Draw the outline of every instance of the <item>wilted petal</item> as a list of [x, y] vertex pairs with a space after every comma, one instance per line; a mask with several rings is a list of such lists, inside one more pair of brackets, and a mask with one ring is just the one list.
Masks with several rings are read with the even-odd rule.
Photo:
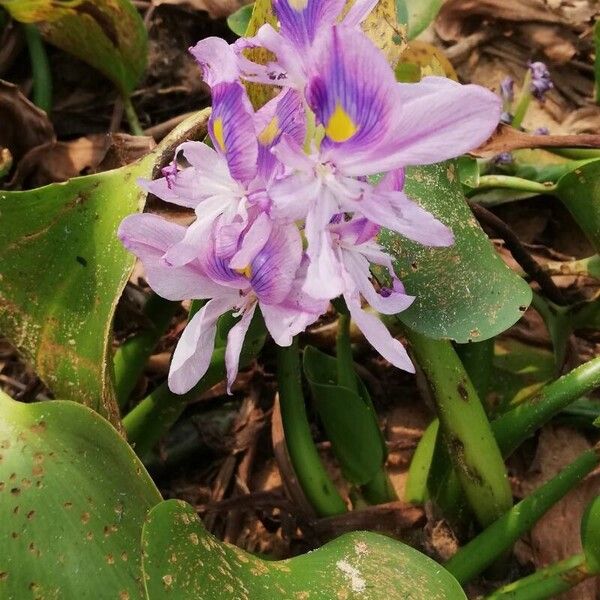
[[[240, 38], [234, 45], [242, 78], [259, 84], [276, 85], [282, 87], [293, 87], [299, 90], [303, 89], [306, 77], [302, 63], [298, 58], [297, 48], [291, 42], [285, 38], [269, 24], [263, 24], [255, 36], [247, 38]], [[277, 62], [270, 61], [264, 65], [252, 62], [243, 55], [243, 50], [261, 47], [273, 53], [277, 58]]]
[[253, 304], [245, 309], [239, 322], [232, 327], [228, 335], [225, 355], [225, 359], [227, 378], [227, 393], [231, 395], [231, 388], [234, 382], [238, 372], [240, 355], [245, 337], [252, 320], [256, 307], [256, 303]]
[[379, 353], [384, 358], [396, 367], [409, 372], [414, 373], [415, 369], [403, 345], [397, 340], [393, 338], [387, 329], [376, 316], [363, 310], [357, 297], [346, 294], [344, 297], [352, 318], [365, 337], [369, 342]]
[[118, 236], [126, 248], [137, 256], [143, 263], [147, 280], [151, 288], [159, 295], [170, 300], [175, 300], [207, 298], [221, 293], [221, 288], [206, 277], [197, 263], [188, 264], [182, 267], [173, 267], [164, 262], [163, 255], [167, 249], [181, 241], [185, 234], [185, 228], [155, 215], [149, 214], [136, 214], [126, 217], [122, 222], [118, 231]]
[[173, 355], [168, 378], [169, 389], [176, 394], [183, 394], [189, 391], [204, 375], [210, 364], [215, 340], [217, 320], [222, 314], [234, 307], [235, 296], [213, 298], [196, 313], [187, 325], [178, 343]]
[[202, 40], [192, 47], [189, 50], [199, 64], [202, 71], [203, 79], [211, 88], [219, 83], [236, 81], [239, 76], [239, 70], [237, 62], [237, 58], [231, 46], [223, 39], [216, 37], [210, 37]]
[[212, 106], [212, 111], [209, 121], [209, 134], [217, 151], [223, 154], [226, 158], [231, 176], [238, 181], [246, 184], [256, 176], [257, 166], [258, 150], [253, 120], [254, 116], [253, 110], [247, 97], [245, 89], [241, 83], [220, 83], [213, 89]]

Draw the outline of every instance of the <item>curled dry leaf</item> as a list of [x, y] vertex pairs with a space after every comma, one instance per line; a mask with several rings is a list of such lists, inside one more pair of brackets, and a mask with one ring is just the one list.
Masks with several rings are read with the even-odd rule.
[[163, 4], [182, 5], [193, 10], [206, 11], [210, 17], [215, 19], [227, 17], [249, 2], [241, 0], [152, 0], [152, 4], [156, 6]]
[[94, 134], [68, 142], [53, 141], [33, 148], [23, 156], [10, 183], [10, 187], [29, 188], [40, 187], [49, 183], [65, 181], [76, 176], [113, 169], [129, 164], [148, 153], [156, 146], [151, 137], [122, 134]]
[[529, 22], [534, 21], [548, 23], [562, 23], [564, 19], [551, 11], [543, 0], [449, 0], [443, 5], [436, 22], [436, 33], [445, 41], [457, 41], [476, 30], [481, 29], [481, 23], [483, 19], [503, 20], [521, 22]]
[[0, 148], [8, 148], [11, 153], [16, 164], [30, 149], [40, 145], [55, 141], [54, 129], [45, 112], [38, 108], [23, 95], [17, 86], [3, 80], [0, 80], [0, 144]]
[[500, 125], [490, 139], [481, 146], [470, 153], [477, 157], [487, 157], [518, 149], [531, 148], [559, 147], [600, 148], [600, 135], [596, 134], [562, 135], [538, 135], [525, 133], [507, 125]]

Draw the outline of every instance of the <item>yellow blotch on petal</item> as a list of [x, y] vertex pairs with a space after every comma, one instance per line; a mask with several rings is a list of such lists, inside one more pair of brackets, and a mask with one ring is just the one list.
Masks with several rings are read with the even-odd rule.
[[337, 103], [334, 111], [325, 127], [325, 133], [333, 142], [344, 142], [351, 138], [358, 130], [357, 126], [343, 108], [340, 103]]
[[273, 141], [279, 132], [279, 120], [277, 116], [274, 116], [264, 129], [261, 132], [258, 137], [259, 142], [264, 145], [268, 145], [273, 142]]
[[289, 4], [295, 11], [299, 12], [303, 11], [306, 7], [308, 3], [308, 0], [288, 0]]
[[241, 269], [234, 269], [237, 273], [249, 279], [252, 277], [252, 269], [251, 265], [247, 265], [247, 266]]
[[222, 152], [226, 151], [223, 126], [223, 121], [221, 117], [219, 117], [213, 121], [213, 134]]

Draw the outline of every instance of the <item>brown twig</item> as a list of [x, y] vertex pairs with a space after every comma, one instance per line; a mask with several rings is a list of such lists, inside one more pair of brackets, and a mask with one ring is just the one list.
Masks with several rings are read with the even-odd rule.
[[487, 209], [471, 201], [469, 204], [475, 216], [482, 225], [486, 225], [492, 229], [503, 239], [514, 258], [531, 279], [535, 280], [539, 285], [544, 295], [555, 304], [567, 306], [568, 302], [563, 293], [555, 284], [550, 276], [534, 258], [521, 242], [518, 237], [508, 225], [493, 213]]

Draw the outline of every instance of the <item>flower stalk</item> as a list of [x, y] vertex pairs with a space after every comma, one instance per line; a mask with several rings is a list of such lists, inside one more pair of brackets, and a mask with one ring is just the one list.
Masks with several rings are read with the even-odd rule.
[[151, 354], [161, 337], [168, 327], [180, 304], [179, 302], [172, 302], [152, 293], [145, 302], [142, 312], [145, 323], [144, 328], [137, 334], [123, 343], [116, 351], [114, 357], [115, 390], [120, 408], [124, 408]]
[[512, 506], [512, 496], [503, 459], [480, 400], [459, 358], [449, 341], [430, 339], [405, 327], [405, 332], [418, 363], [422, 369], [430, 386], [436, 406], [444, 441], [468, 502], [482, 527], [486, 527]]
[[324, 468], [313, 440], [307, 415], [302, 387], [298, 342], [296, 338], [290, 347], [277, 347], [277, 377], [282, 421], [288, 453], [298, 481], [309, 502], [319, 516], [330, 516], [346, 512], [346, 505]]

